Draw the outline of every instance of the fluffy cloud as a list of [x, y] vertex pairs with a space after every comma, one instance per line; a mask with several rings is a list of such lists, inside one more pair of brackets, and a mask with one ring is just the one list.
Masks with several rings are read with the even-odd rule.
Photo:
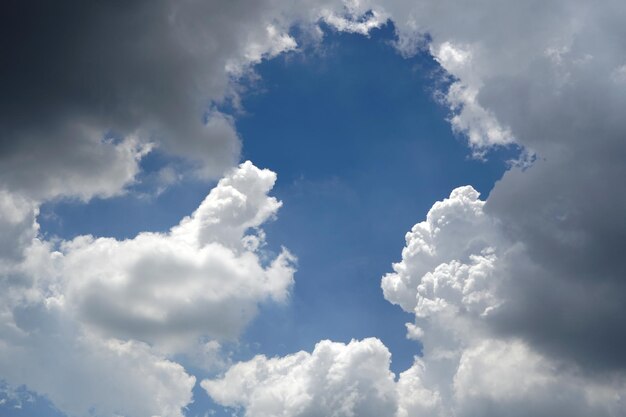
[[[423, 381], [438, 392], [446, 409], [460, 415], [509, 415], [524, 414], [575, 415], [623, 415], [625, 340], [620, 330], [626, 321], [624, 271], [621, 252], [626, 236], [626, 227], [622, 219], [626, 201], [621, 191], [626, 173], [624, 135], [626, 128], [621, 112], [626, 100], [620, 75], [624, 66], [624, 46], [620, 41], [626, 9], [617, 1], [593, 8], [583, 2], [523, 3], [509, 4], [486, 2], [468, 7], [455, 1], [433, 3], [392, 0], [354, 3], [393, 20], [400, 38], [397, 44], [406, 55], [424, 44], [453, 81], [444, 93], [453, 129], [465, 135], [477, 156], [490, 147], [516, 143], [538, 158], [532, 167], [513, 167], [495, 187], [486, 203], [470, 188], [455, 190], [449, 199], [434, 206], [425, 222], [417, 225], [408, 236], [402, 259], [383, 280], [383, 292], [390, 301], [415, 314], [417, 322], [408, 324], [409, 334], [424, 344]], [[335, 18], [338, 30], [356, 31]], [[519, 379], [521, 389], [505, 382]]]
[[47, 397], [61, 410], [71, 415], [90, 415], [99, 416], [122, 415], [135, 416], [156, 415], [181, 417], [181, 408], [190, 402], [195, 378], [187, 374], [181, 366], [165, 358], [163, 354], [142, 342], [103, 338], [83, 326], [80, 320], [68, 313], [57, 274], [63, 256], [52, 251], [51, 244], [34, 239], [21, 255], [23, 260], [4, 266], [2, 271], [0, 305], [0, 374], [12, 387], [23, 386]]
[[[124, 241], [83, 236], [64, 242], [45, 242], [38, 237], [38, 206], [47, 200], [74, 196], [84, 201], [118, 195], [136, 180], [142, 157], [156, 147], [163, 153], [182, 158], [197, 175], [215, 177], [233, 165], [239, 156], [240, 142], [231, 118], [214, 109], [211, 103], [232, 99], [236, 102], [236, 79], [246, 75], [257, 62], [298, 47], [287, 31], [295, 22], [319, 35], [316, 25], [320, 19], [351, 26], [351, 19], [342, 19], [342, 3], [310, 1], [304, 8], [287, 2], [209, 2], [193, 1], [88, 5], [78, 2], [12, 2], [3, 9], [1, 31], [8, 61], [0, 70], [3, 93], [0, 103], [0, 349], [0, 375], [13, 385], [23, 384], [50, 398], [59, 409], [74, 415], [180, 416], [182, 407], [189, 402], [194, 379], [168, 357], [182, 351], [208, 367], [215, 366], [219, 340], [233, 340], [256, 313], [258, 303], [285, 300], [293, 278], [293, 257], [285, 250], [274, 257], [263, 249], [264, 235], [258, 226], [274, 216], [281, 203], [267, 196], [276, 176], [246, 163], [223, 179], [196, 211], [168, 233], [143, 233]], [[350, 9], [354, 19], [367, 10], [355, 6]], [[381, 24], [373, 19], [360, 32]]]
[[[456, 2], [418, 3], [391, 0], [379, 2], [403, 38], [430, 36], [429, 50], [447, 72], [453, 83], [444, 94], [450, 107], [452, 127], [466, 134], [476, 153], [513, 140], [538, 159], [532, 167], [514, 167], [496, 184], [485, 205], [485, 212], [503, 225], [501, 235], [518, 248], [519, 254], [506, 262], [505, 271], [497, 271], [510, 282], [501, 288], [510, 305], [492, 324], [504, 335], [521, 337], [548, 355], [566, 358], [593, 372], [624, 370], [626, 365], [622, 352], [626, 346], [626, 339], [619, 330], [626, 324], [626, 314], [623, 301], [626, 297], [625, 271], [621, 253], [626, 237], [626, 224], [622, 221], [626, 200], [623, 190], [626, 123], [620, 111], [626, 104], [626, 93], [619, 79], [626, 51], [621, 41], [626, 10], [621, 2], [608, 2], [597, 8], [579, 1], [508, 3], [482, 2], [469, 8]], [[488, 230], [475, 233], [484, 237]]]
[[281, 205], [275, 198], [267, 196], [277, 178], [272, 171], [258, 169], [248, 161], [220, 181], [192, 215], [184, 219], [167, 234], [143, 233], [132, 239], [123, 241], [107, 238], [79, 237], [61, 246], [63, 256], [61, 277], [64, 281], [64, 296], [67, 303], [84, 322], [91, 324], [113, 336], [126, 339], [133, 338], [154, 343], [163, 340], [182, 342], [199, 335], [220, 339], [234, 339], [255, 314], [257, 303], [266, 299], [285, 300], [293, 279], [293, 258], [286, 249], [274, 259], [261, 259], [264, 255], [258, 251], [263, 243], [263, 232], [245, 235], [247, 230], [258, 227], [274, 215]]
[[[182, 407], [189, 403], [195, 379], [168, 357], [175, 353], [197, 354], [204, 349], [214, 357], [217, 341], [234, 339], [255, 314], [259, 303], [272, 300], [278, 303], [285, 300], [293, 280], [293, 256], [285, 249], [274, 258], [263, 249], [264, 235], [259, 227], [275, 215], [282, 203], [269, 195], [277, 175], [246, 162], [229, 172], [215, 187], [195, 211], [167, 233], [141, 233], [134, 238], [122, 241], [84, 236], [56, 244], [33, 237], [15, 257], [2, 265], [2, 307], [0, 315], [0, 374], [13, 385], [23, 384], [50, 398], [56, 406], [73, 415], [180, 416]], [[5, 195], [2, 206], [5, 222], [25, 236], [36, 236], [35, 207]], [[198, 344], [208, 339], [213, 340], [202, 349]]]
[[587, 415], [612, 416], [623, 415], [622, 405], [626, 394], [624, 374], [588, 374], [586, 363], [570, 362], [568, 357], [547, 354], [531, 339], [521, 337], [515, 330], [504, 331], [501, 327], [513, 323], [512, 318], [519, 314], [519, 297], [517, 280], [526, 278], [520, 273], [519, 264], [533, 264], [523, 244], [510, 240], [506, 225], [485, 211], [485, 202], [478, 199], [478, 193], [470, 187], [462, 187], [453, 191], [448, 199], [434, 204], [425, 221], [414, 226], [411, 232], [407, 234], [401, 262], [394, 264], [394, 272], [383, 277], [382, 286], [386, 299], [415, 314], [415, 323], [407, 324], [407, 336], [423, 343], [423, 379], [427, 387], [437, 387], [444, 409], [460, 416], [483, 415], [487, 416], [550, 415]]
[[[492, 219], [484, 214], [484, 201], [480, 201], [478, 192], [469, 186], [454, 189], [448, 199], [435, 203], [428, 213], [426, 221], [416, 224], [406, 236], [406, 245], [402, 253], [403, 261], [393, 265], [395, 273], [386, 275], [383, 279], [382, 286], [385, 297], [394, 304], [398, 304], [405, 310], [411, 312], [418, 307], [418, 293], [428, 294], [432, 297], [422, 299], [419, 309], [428, 309], [429, 302], [433, 306], [441, 299], [437, 293], [442, 292], [456, 293], [457, 297], [477, 300], [478, 296], [471, 296], [481, 284], [475, 280], [466, 287], [458, 281], [444, 284], [440, 277], [449, 273], [453, 270], [453, 274], [468, 275], [470, 267], [458, 263], [444, 264], [450, 261], [473, 261], [475, 269], [489, 269], [475, 265], [488, 263], [493, 244], [497, 237]], [[426, 273], [430, 273], [427, 279], [421, 279]]]
[[401, 392], [411, 394], [406, 398], [398, 395], [393, 374], [389, 371], [390, 353], [378, 339], [371, 338], [346, 344], [322, 341], [317, 344], [312, 353], [300, 352], [280, 358], [270, 358], [260, 355], [247, 362], [238, 363], [228, 370], [221, 379], [203, 380], [201, 384], [218, 404], [231, 407], [244, 407], [246, 417], [257, 417], [281, 416], [285, 417], [308, 416], [333, 416], [337, 417], [360, 416], [407, 416], [417, 409], [428, 409], [436, 404], [437, 400], [432, 393], [424, 389], [420, 390], [419, 375], [415, 370], [409, 370], [400, 377]]
[[[406, 56], [425, 46], [452, 80], [444, 95], [453, 129], [465, 136], [476, 155], [513, 141], [538, 158], [531, 168], [512, 167], [483, 204], [472, 189], [462, 188], [433, 208], [426, 221], [410, 231], [402, 259], [382, 281], [386, 298], [417, 316], [408, 326], [410, 336], [424, 343], [424, 361], [407, 372], [394, 389], [420, 392], [421, 381], [455, 414], [550, 414], [623, 415], [624, 327], [626, 322], [623, 248], [626, 237], [624, 180], [626, 175], [624, 64], [624, 24], [626, 9], [620, 1], [609, 1], [600, 6], [574, 1], [463, 4], [457, 1], [419, 2], [396, 0], [329, 2], [312, 0], [294, 5], [286, 1], [174, 2], [107, 4], [13, 2], [4, 10], [1, 30], [9, 58], [0, 71], [0, 207], [1, 257], [3, 300], [3, 348], [14, 346], [13, 332], [24, 332], [37, 316], [18, 312], [58, 308], [70, 322], [86, 318], [68, 332], [54, 331], [40, 341], [58, 335], [63, 339], [115, 337], [124, 339], [140, 327], [139, 339], [164, 345], [179, 330], [191, 337], [208, 331], [216, 337], [233, 337], [223, 329], [197, 325], [197, 314], [210, 312], [210, 300], [197, 296], [198, 276], [207, 271], [225, 273], [247, 270], [273, 289], [243, 286], [243, 299], [282, 298], [289, 273], [287, 253], [267, 265], [256, 249], [262, 234], [239, 240], [245, 228], [257, 226], [258, 219], [241, 214], [243, 221], [222, 219], [215, 228], [210, 221], [220, 210], [210, 204], [166, 234], [142, 234], [129, 242], [81, 237], [54, 250], [49, 242], [29, 244], [37, 234], [37, 208], [39, 201], [66, 195], [87, 199], [118, 194], [137, 175], [139, 159], [153, 146], [196, 162], [197, 172], [213, 176], [233, 164], [240, 146], [232, 121], [207, 104], [230, 95], [230, 79], [246, 73], [254, 62], [296, 47], [288, 32], [291, 24], [313, 25], [320, 19], [339, 30], [364, 34], [390, 17], [399, 33], [398, 47]], [[184, 270], [184, 291], [162, 293], [155, 280], [134, 311], [127, 303], [118, 309], [133, 320], [120, 322], [109, 303], [131, 298], [151, 266], [163, 281]], [[255, 300], [232, 322], [234, 334], [253, 312]], [[149, 347], [140, 363], [155, 364], [165, 359]], [[519, 375], [523, 388], [516, 393], [504, 382]], [[118, 286], [98, 275], [97, 267], [116, 276]], [[237, 285], [216, 290], [219, 295], [239, 293]], [[208, 247], [222, 252], [218, 262], [209, 255]], [[171, 380], [185, 379], [173, 366]], [[103, 264], [102, 257], [112, 255], [119, 261]], [[185, 395], [178, 395], [173, 410], [185, 402]], [[226, 197], [238, 208], [237, 196]], [[103, 352], [119, 351], [107, 344]]]
[[287, 417], [318, 415], [354, 416], [384, 415], [397, 416], [522, 416], [527, 414], [558, 416], [623, 416], [626, 396], [626, 376], [622, 373], [590, 373], [588, 367], [566, 357], [548, 354], [532, 340], [513, 333], [504, 333], [500, 327], [504, 321], [518, 313], [513, 281], [520, 278], [516, 264], [531, 262], [523, 245], [509, 239], [505, 225], [485, 211], [485, 203], [471, 186], [452, 190], [450, 197], [434, 204], [424, 221], [414, 226], [407, 235], [401, 261], [393, 265], [395, 271], [383, 277], [382, 286], [386, 299], [415, 315], [415, 323], [407, 323], [408, 337], [421, 341], [423, 354], [412, 367], [395, 378], [389, 371], [390, 352], [376, 339], [354, 341], [347, 345], [325, 341], [319, 343], [311, 353], [302, 352], [280, 358], [259, 357], [235, 365], [219, 379], [202, 381], [202, 385], [216, 402], [226, 406], [244, 408], [247, 417], [278, 415]]
[[3, 342], [0, 346], [2, 376], [16, 387], [22, 385], [49, 398], [57, 408], [70, 415], [77, 416], [87, 415], [102, 416], [122, 415], [129, 416], [150, 416], [154, 415], [182, 417], [181, 409], [192, 400], [191, 390], [195, 383], [195, 378], [187, 374], [182, 366], [165, 358], [147, 345], [133, 341], [105, 340], [71, 328], [64, 311], [57, 311], [44, 301], [14, 309], [17, 329], [2, 329], [1, 334]]

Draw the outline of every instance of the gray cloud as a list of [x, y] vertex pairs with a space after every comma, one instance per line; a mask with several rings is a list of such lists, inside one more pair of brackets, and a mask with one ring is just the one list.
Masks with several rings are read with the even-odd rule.
[[385, 10], [395, 24], [403, 45], [423, 45], [424, 32], [430, 36], [429, 50], [454, 80], [450, 90], [443, 93], [451, 111], [451, 122], [454, 129], [467, 135], [470, 146], [477, 152], [513, 140], [538, 159], [530, 169], [513, 168], [496, 184], [486, 203], [485, 212], [502, 224], [502, 236], [521, 248], [500, 274], [509, 280], [499, 290], [509, 302], [492, 324], [501, 334], [522, 337], [544, 352], [562, 360], [570, 360], [589, 371], [624, 371], [626, 362], [620, 353], [626, 346], [621, 330], [625, 326], [626, 272], [622, 258], [626, 237], [624, 179], [626, 175], [626, 119], [622, 116], [626, 103], [626, 49], [624, 24], [626, 12], [623, 2], [613, 1], [597, 5], [576, 1], [506, 3], [486, 1], [470, 5], [455, 1], [433, 2], [413, 2], [389, 0], [368, 3]]
[[[68, 0], [59, 2], [11, 1], [4, 5], [0, 27], [4, 59], [0, 71], [0, 87], [3, 92], [0, 103], [0, 186], [45, 198], [62, 194], [74, 194], [84, 197], [113, 194], [130, 181], [137, 171], [136, 160], [139, 156], [128, 137], [134, 137], [142, 143], [155, 142], [166, 152], [190, 159], [203, 174], [216, 176], [236, 162], [239, 150], [239, 140], [231, 123], [218, 113], [209, 111], [211, 100], [220, 100], [228, 93], [229, 77], [226, 67], [231, 60], [238, 60], [244, 63], [281, 50], [267, 33], [267, 27], [272, 21], [272, 11], [265, 2], [209, 2], [193, 1], [85, 2]], [[259, 40], [258, 56], [246, 56], [250, 36]], [[109, 132], [123, 141], [103, 141]]]
[[[215, 110], [211, 104], [234, 96], [233, 82], [245, 75], [251, 65], [297, 46], [288, 33], [292, 25], [299, 24], [306, 30], [313, 28], [320, 18], [352, 30], [363, 31], [339, 15], [344, 10], [342, 2], [311, 0], [297, 5], [287, 1], [263, 0], [254, 2], [183, 0], [89, 2], [66, 0], [53, 2], [12, 0], [4, 4], [0, 24], [0, 35], [4, 59], [0, 74], [0, 187], [29, 194], [38, 199], [74, 194], [86, 200], [94, 195], [106, 197], [120, 192], [136, 175], [143, 144], [153, 143], [166, 153], [186, 158], [199, 175], [217, 177], [238, 161], [240, 142], [231, 120]], [[385, 20], [381, 17], [362, 23], [367, 29], [378, 26]], [[366, 10], [356, 5], [349, 9], [358, 14]]]

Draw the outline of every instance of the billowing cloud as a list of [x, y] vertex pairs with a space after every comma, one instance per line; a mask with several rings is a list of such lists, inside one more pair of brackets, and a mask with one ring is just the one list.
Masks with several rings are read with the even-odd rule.
[[[626, 175], [626, 133], [624, 76], [626, 7], [616, 0], [597, 5], [579, 1], [531, 2], [418, 2], [401, 0], [280, 2], [202, 1], [111, 4], [12, 2], [4, 9], [1, 30], [7, 64], [0, 67], [0, 228], [3, 359], [2, 374], [50, 395], [54, 402], [80, 415], [90, 403], [103, 413], [176, 415], [187, 400], [189, 377], [154, 346], [172, 350], [172, 339], [192, 340], [201, 334], [231, 339], [253, 315], [258, 301], [284, 298], [292, 273], [287, 251], [269, 262], [259, 249], [263, 234], [244, 235], [275, 213], [275, 201], [254, 198], [244, 184], [229, 176], [192, 216], [166, 234], [143, 233], [128, 241], [82, 237], [58, 245], [37, 240], [37, 207], [42, 200], [71, 195], [84, 199], [117, 195], [137, 176], [140, 158], [154, 146], [191, 162], [199, 174], [216, 176], [235, 162], [240, 144], [231, 119], [210, 105], [231, 95], [230, 82], [262, 59], [297, 47], [288, 30], [294, 22], [308, 28], [321, 19], [335, 29], [364, 34], [391, 18], [399, 36], [397, 47], [405, 56], [425, 47], [445, 70], [449, 85], [441, 97], [450, 110], [451, 128], [466, 137], [473, 152], [482, 157], [490, 147], [516, 143], [537, 162], [510, 169], [483, 203], [470, 187], [455, 190], [448, 200], [436, 204], [426, 218], [409, 233], [401, 260], [383, 280], [384, 297], [417, 317], [407, 325], [409, 335], [423, 343], [425, 357], [391, 384], [383, 354], [372, 359], [376, 373], [358, 373], [359, 386], [341, 391], [356, 397], [354, 403], [331, 399], [312, 382], [307, 387], [326, 403], [339, 404], [347, 414], [379, 379], [387, 394], [373, 397], [380, 409], [404, 415], [443, 409], [458, 415], [623, 415], [624, 398], [626, 290], [623, 249], [626, 238], [624, 179]], [[127, 390], [130, 399], [112, 407], [85, 379], [99, 376], [118, 382], [123, 374], [111, 365], [81, 375], [95, 361], [113, 358], [142, 365], [131, 378], [148, 378], [154, 385]], [[82, 403], [44, 377], [52, 352], [76, 352], [75, 374], [87, 391]], [[263, 390], [235, 388], [221, 401], [265, 411], [254, 395], [266, 395]], [[224, 327], [198, 321], [226, 300], [242, 304], [242, 310], [225, 310]], [[292, 358], [253, 360], [280, 365], [286, 374], [301, 368]], [[234, 277], [227, 285], [206, 289], [203, 275]], [[302, 410], [280, 401], [289, 416], [317, 408], [305, 401]], [[163, 403], [142, 404], [150, 391], [162, 393]], [[258, 377], [282, 393], [280, 371], [271, 381]], [[336, 348], [338, 352], [360, 344], [378, 345], [370, 340]], [[29, 369], [20, 354], [43, 366]], [[269, 176], [261, 175], [257, 185], [266, 190]], [[399, 399], [424, 398], [410, 407]], [[295, 355], [304, 363], [317, 353]], [[226, 388], [232, 385], [227, 375], [221, 383]]]
[[[0, 68], [0, 127], [0, 375], [13, 386], [22, 385], [49, 398], [59, 409], [72, 415], [181, 416], [181, 409], [190, 402], [194, 378], [170, 358], [181, 351], [207, 368], [224, 363], [219, 357], [220, 341], [234, 339], [255, 315], [259, 303], [285, 301], [294, 277], [293, 256], [285, 249], [277, 256], [265, 251], [261, 224], [274, 216], [281, 203], [268, 196], [276, 175], [247, 163], [227, 175], [194, 213], [167, 233], [144, 232], [128, 240], [79, 236], [70, 241], [45, 241], [39, 236], [38, 209], [42, 201], [73, 196], [83, 201], [120, 195], [136, 180], [143, 156], [154, 149], [184, 160], [184, 167], [203, 177], [216, 177], [234, 165], [239, 156], [240, 143], [232, 118], [216, 110], [212, 103], [232, 99], [236, 102], [236, 79], [246, 76], [256, 62], [298, 47], [287, 31], [296, 22], [319, 36], [319, 19], [351, 25], [349, 20], [340, 18], [344, 5], [312, 1], [304, 9], [289, 2], [207, 2], [190, 0], [91, 5], [70, 1], [47, 4], [39, 2], [10, 2], [3, 10], [0, 27], [7, 63]], [[367, 11], [355, 5], [351, 10], [354, 18]], [[373, 18], [360, 33], [382, 23]], [[174, 178], [180, 176], [167, 166], [162, 172]]]
[[362, 417], [375, 416], [409, 416], [416, 409], [427, 409], [437, 403], [436, 399], [431, 392], [419, 389], [419, 377], [412, 369], [399, 377], [403, 392], [411, 393], [405, 398], [399, 396], [393, 374], [389, 371], [390, 353], [378, 339], [372, 338], [360, 341], [354, 340], [347, 344], [324, 341], [318, 342], [312, 353], [302, 352], [279, 358], [270, 358], [260, 355], [247, 362], [238, 363], [228, 370], [222, 379], [202, 381], [201, 386], [221, 405], [238, 408], [244, 407], [246, 417], [260, 417], [281, 416], [285, 417], [308, 416]]
[[[453, 190], [449, 198], [434, 204], [424, 221], [415, 225], [407, 235], [401, 261], [381, 281], [386, 299], [415, 315], [415, 322], [407, 324], [407, 336], [423, 343], [422, 356], [416, 359], [412, 367], [395, 378], [389, 371], [389, 352], [377, 339], [369, 339], [344, 345], [327, 341], [319, 343], [311, 354], [302, 352], [284, 357], [268, 359], [262, 356], [235, 365], [219, 379], [203, 381], [202, 385], [213, 399], [225, 406], [244, 408], [247, 417], [279, 415], [288, 417], [318, 415], [355, 416], [382, 415], [403, 416], [522, 416], [527, 414], [558, 416], [623, 416], [626, 396], [626, 376], [622, 373], [590, 373], [586, 364], [549, 354], [532, 340], [517, 334], [504, 333], [499, 325], [517, 312], [513, 281], [519, 277], [518, 263], [530, 262], [523, 245], [509, 239], [505, 225], [485, 211], [485, 204], [474, 189], [466, 186]], [[361, 356], [363, 346], [380, 353]], [[331, 346], [336, 358], [322, 361]], [[365, 373], [357, 372], [364, 367], [376, 369]], [[360, 409], [364, 400], [376, 402]]]
[[383, 277], [382, 286], [386, 299], [415, 314], [415, 323], [407, 323], [407, 336], [423, 343], [424, 380], [437, 387], [445, 408], [456, 415], [514, 416], [531, 414], [542, 415], [589, 415], [608, 416], [621, 415], [626, 391], [626, 379], [623, 374], [588, 374], [588, 364], [544, 352], [542, 346], [512, 330], [504, 331], [502, 327], [518, 314], [517, 280], [526, 279], [518, 265], [532, 264], [522, 243], [510, 240], [506, 225], [486, 211], [485, 204], [472, 187], [462, 187], [453, 191], [448, 199], [434, 204], [425, 221], [414, 226], [411, 232], [407, 234], [401, 262], [394, 264], [394, 272]]
[[[148, 415], [181, 416], [181, 407], [189, 403], [195, 379], [169, 357], [175, 353], [190, 353], [193, 357], [210, 346], [213, 357], [219, 341], [234, 339], [255, 314], [259, 303], [285, 301], [293, 281], [294, 257], [285, 249], [274, 257], [263, 249], [264, 235], [259, 226], [275, 216], [282, 203], [269, 195], [277, 175], [246, 162], [229, 172], [215, 187], [195, 211], [167, 233], [141, 233], [132, 239], [122, 240], [84, 236], [58, 243], [48, 242], [34, 237], [22, 247], [23, 251], [3, 264], [2, 299], [0, 330], [0, 374], [12, 385], [22, 384], [50, 398], [56, 406], [73, 415], [113, 415], [144, 416]], [[2, 207], [7, 223], [27, 236], [38, 232], [31, 213], [36, 208], [5, 196]], [[207, 339], [213, 341], [202, 347]]]
[[184, 219], [167, 234], [142, 233], [132, 239], [123, 241], [107, 238], [79, 237], [62, 245], [63, 263], [61, 274], [65, 284], [64, 295], [66, 302], [85, 323], [89, 323], [113, 336], [125, 339], [131, 338], [153, 342], [166, 339], [173, 343], [185, 341], [190, 337], [205, 335], [215, 339], [234, 339], [255, 314], [257, 303], [266, 299], [284, 302], [293, 280], [292, 254], [285, 250], [274, 259], [261, 259], [264, 255], [259, 251], [264, 242], [262, 232], [246, 234], [249, 229], [256, 228], [273, 216], [281, 205], [275, 198], [267, 196], [277, 178], [272, 171], [258, 169], [247, 161], [220, 181], [192, 215]]
[[[435, 203], [428, 213], [426, 221], [416, 224], [406, 236], [406, 245], [402, 253], [403, 261], [394, 265], [395, 273], [386, 275], [382, 282], [382, 288], [386, 299], [410, 312], [418, 308], [427, 314], [429, 309], [445, 308], [444, 304], [437, 307], [439, 298], [437, 292], [455, 293], [459, 299], [463, 298], [469, 303], [481, 301], [479, 292], [483, 283], [474, 279], [471, 287], [465, 288], [454, 282], [443, 285], [437, 277], [443, 275], [468, 275], [478, 269], [486, 273], [491, 256], [492, 248], [497, 237], [493, 220], [483, 212], [484, 201], [480, 201], [478, 192], [469, 186], [454, 189], [448, 199]], [[458, 261], [472, 263], [474, 271]], [[423, 296], [429, 294], [430, 298], [419, 299], [418, 294]], [[428, 279], [423, 278], [428, 273]]]
[[195, 383], [195, 378], [187, 374], [181, 365], [167, 359], [147, 345], [136, 341], [105, 340], [74, 328], [76, 324], [69, 322], [65, 312], [44, 301], [40, 303], [34, 302], [14, 308], [15, 328], [11, 329], [7, 323], [3, 323], [1, 333], [2, 337], [0, 367], [3, 377], [15, 386], [23, 386], [49, 398], [56, 407], [69, 415], [76, 416], [92, 415], [99, 416], [149, 416], [154, 415], [179, 417], [183, 415], [181, 409], [192, 400], [191, 391]]
[[[495, 322], [502, 334], [521, 337], [545, 353], [555, 357], [565, 357], [590, 371], [626, 370], [626, 361], [621, 353], [626, 347], [626, 340], [619, 329], [626, 325], [626, 312], [623, 301], [626, 297], [625, 268], [621, 258], [626, 237], [626, 224], [623, 220], [626, 198], [622, 191], [626, 168], [623, 161], [626, 156], [626, 122], [620, 110], [626, 105], [626, 92], [619, 76], [626, 54], [623, 38], [626, 9], [621, 2], [608, 2], [599, 7], [576, 1], [508, 3], [485, 2], [469, 7], [457, 2], [410, 2], [389, 0], [378, 2], [394, 22], [399, 33], [405, 38], [429, 36], [428, 49], [453, 81], [444, 96], [451, 109], [451, 122], [454, 129], [465, 134], [476, 153], [512, 141], [522, 146], [527, 155], [535, 154], [536, 162], [530, 167], [525, 163], [508, 171], [495, 186], [485, 204], [485, 213], [503, 225], [501, 235], [518, 247], [519, 255], [507, 261], [505, 276], [511, 282], [502, 288], [510, 306]], [[486, 236], [482, 229], [476, 236]]]

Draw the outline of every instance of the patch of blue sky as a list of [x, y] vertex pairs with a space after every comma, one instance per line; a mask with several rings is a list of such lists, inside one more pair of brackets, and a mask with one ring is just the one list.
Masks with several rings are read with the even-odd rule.
[[[165, 167], [185, 169], [184, 164], [180, 159], [169, 156], [156, 149], [144, 156], [140, 163], [141, 171], [135, 182], [127, 187], [127, 192], [122, 195], [107, 199], [95, 198], [85, 204], [76, 199], [65, 198], [43, 204], [39, 218], [42, 233], [46, 236], [56, 236], [67, 239], [83, 234], [89, 234], [99, 237], [107, 236], [121, 239], [132, 238], [142, 231], [166, 231], [195, 209], [206, 196], [215, 182], [209, 182], [187, 175], [183, 181], [174, 180], [167, 187], [161, 175]], [[165, 182], [173, 180], [167, 178]]]
[[0, 381], [0, 414], [4, 417], [31, 417], [35, 416], [56, 417], [63, 417], [64, 414], [54, 407], [49, 400], [44, 397], [40, 396], [29, 391], [23, 386], [15, 388], [9, 387], [4, 383]]
[[[243, 139], [243, 158], [276, 171], [279, 177], [273, 194], [284, 202], [276, 221], [265, 226], [269, 248], [275, 251], [283, 244], [298, 256], [298, 271], [290, 302], [283, 306], [269, 304], [262, 306], [261, 313], [246, 332], [233, 358], [245, 360], [256, 354], [283, 355], [303, 349], [310, 351], [318, 340], [346, 341], [372, 336], [379, 337], [392, 352], [392, 370], [399, 372], [408, 368], [420, 350], [419, 344], [406, 339], [404, 323], [413, 317], [385, 301], [380, 288], [380, 279], [399, 258], [404, 242], [404, 234], [417, 222], [422, 220], [434, 201], [444, 198], [457, 186], [471, 184], [485, 197], [507, 168], [507, 161], [519, 155], [515, 147], [490, 150], [485, 161], [473, 160], [464, 138], [453, 134], [447, 121], [448, 110], [434, 101], [434, 87], [442, 87], [440, 68], [428, 54], [420, 54], [410, 59], [403, 58], [389, 45], [393, 38], [393, 27], [387, 26], [372, 33], [371, 38], [328, 31], [321, 50], [290, 53], [258, 65], [255, 71], [259, 76], [243, 97], [243, 113], [235, 112], [237, 128]], [[190, 409], [200, 411], [203, 400], [199, 399]]]
[[327, 338], [341, 341], [372, 336], [380, 337], [394, 355], [394, 371], [406, 369], [419, 349], [415, 343], [406, 341], [404, 323], [411, 318], [384, 300], [380, 288], [380, 278], [400, 256], [405, 234], [415, 223], [422, 220], [433, 202], [444, 198], [457, 186], [471, 184], [485, 197], [507, 168], [507, 162], [518, 154], [515, 148], [504, 148], [488, 153], [486, 162], [473, 159], [464, 138], [453, 134], [447, 121], [448, 110], [434, 100], [434, 86], [443, 87], [439, 65], [426, 52], [406, 60], [392, 48], [393, 28], [389, 25], [372, 33], [371, 38], [327, 31], [322, 51], [294, 52], [263, 63], [255, 69], [260, 77], [243, 101], [244, 114], [237, 115], [237, 127], [244, 141], [243, 158], [277, 171], [278, 179], [274, 194], [284, 202], [278, 220], [265, 227], [270, 247], [283, 244], [299, 257], [298, 270], [291, 302], [285, 307], [267, 306], [244, 338], [255, 345], [257, 353], [284, 354], [299, 349], [310, 350], [315, 342]]

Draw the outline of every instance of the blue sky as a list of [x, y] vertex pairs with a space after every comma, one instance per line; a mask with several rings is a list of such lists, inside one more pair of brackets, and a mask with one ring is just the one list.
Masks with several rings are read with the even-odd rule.
[[622, 250], [625, 245], [626, 108], [626, 8], [620, 1], [594, 6], [568, 0], [545, 3], [376, 0], [237, 1], [59, 2], [10, 2], [0, 13], [0, 35], [7, 60], [0, 68], [0, 311], [0, 415], [14, 417], [181, 417], [185, 416], [292, 417], [626, 417], [626, 286]]
[[[328, 30], [323, 43], [315, 48], [284, 54], [255, 66], [257, 77], [248, 84], [242, 97], [241, 109], [223, 108], [231, 112], [243, 143], [242, 159], [277, 172], [279, 179], [272, 193], [284, 203], [276, 220], [265, 226], [269, 250], [277, 252], [282, 244], [298, 256], [298, 269], [290, 300], [284, 305], [264, 304], [258, 317], [248, 326], [232, 358], [245, 361], [256, 354], [283, 355], [300, 350], [309, 350], [321, 339], [345, 342], [368, 337], [379, 337], [393, 354], [392, 369], [396, 373], [408, 368], [420, 351], [419, 343], [406, 339], [404, 323], [412, 320], [410, 315], [383, 299], [379, 280], [398, 259], [404, 243], [404, 233], [425, 216], [433, 201], [443, 199], [457, 186], [472, 184], [485, 198], [517, 153], [512, 146], [490, 151], [484, 160], [473, 158], [463, 138], [452, 133], [447, 118], [450, 112], [435, 100], [434, 94], [441, 67], [425, 52], [407, 60], [393, 49], [394, 29], [391, 23], [365, 37]], [[148, 179], [145, 184], [137, 184], [128, 195], [111, 199], [95, 199], [87, 203], [63, 200], [42, 206], [42, 234], [68, 239], [83, 234], [129, 238], [143, 230], [166, 231], [198, 206], [212, 183], [187, 179], [155, 197], [141, 196], [140, 191], [151, 186]], [[145, 172], [155, 172], [171, 160], [156, 153], [143, 162]], [[210, 402], [202, 390], [196, 390], [197, 402], [188, 414], [200, 413]]]

